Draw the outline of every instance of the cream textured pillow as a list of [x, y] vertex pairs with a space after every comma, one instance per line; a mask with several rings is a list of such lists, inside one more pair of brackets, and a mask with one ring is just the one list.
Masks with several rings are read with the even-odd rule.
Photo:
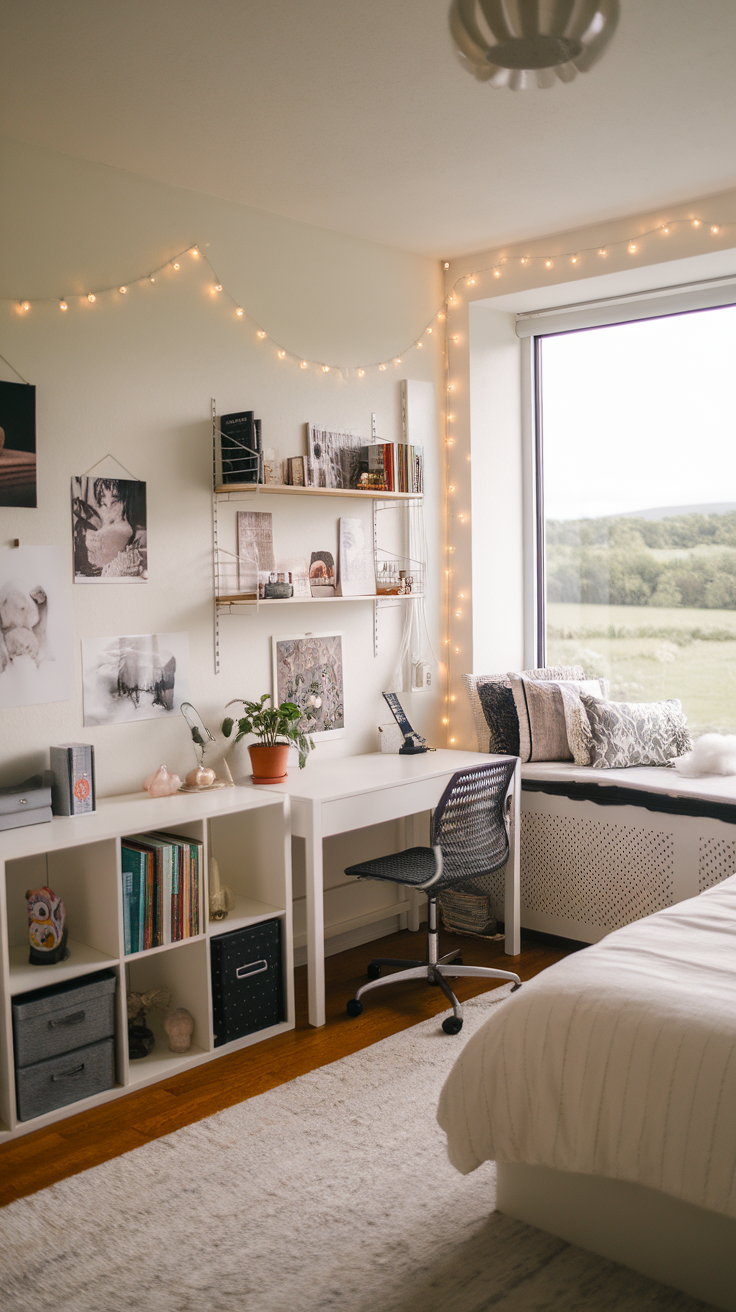
[[570, 732], [578, 751], [578, 757], [589, 756], [590, 748], [585, 732], [585, 710], [580, 699], [580, 690], [599, 697], [601, 690], [599, 680], [572, 680], [538, 681], [528, 679], [527, 675], [510, 673], [509, 677], [519, 719], [520, 758], [522, 762], [549, 761], [560, 761], [576, 759], [570, 740]]
[[[499, 684], [510, 690], [511, 685], [507, 674], [478, 675], [464, 674], [462, 679], [468, 693], [475, 726], [479, 752], [497, 752], [503, 754], [513, 754], [508, 745], [510, 738], [507, 725], [495, 723], [490, 708], [492, 699], [488, 699], [489, 712], [492, 721], [487, 720], [480, 697], [479, 688], [484, 685]], [[560, 667], [538, 668], [523, 672], [528, 679], [541, 680], [585, 680], [584, 670], [580, 666]]]
[[581, 692], [581, 698], [587, 713], [592, 736], [591, 765], [598, 768], [621, 768], [640, 765], [666, 765], [693, 748], [680, 700], [674, 699], [651, 703], [626, 703], [601, 700]]

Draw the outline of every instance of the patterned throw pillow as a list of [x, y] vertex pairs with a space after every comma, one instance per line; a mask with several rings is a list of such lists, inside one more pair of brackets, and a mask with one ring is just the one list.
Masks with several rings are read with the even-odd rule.
[[512, 690], [505, 682], [488, 681], [478, 684], [477, 693], [488, 729], [488, 752], [493, 753], [515, 755], [519, 755], [519, 722]]
[[593, 741], [590, 765], [599, 768], [620, 768], [642, 765], [666, 765], [692, 748], [692, 744], [680, 700], [674, 699], [651, 703], [627, 703], [606, 701], [581, 693], [581, 699], [587, 712]]
[[[505, 708], [502, 714], [502, 724], [496, 725], [495, 708], [492, 699], [488, 700], [490, 720], [486, 718], [480, 696], [480, 689], [491, 684], [499, 684], [509, 690], [511, 686], [507, 674], [478, 675], [463, 674], [462, 678], [470, 700], [477, 737], [478, 751], [512, 755], [518, 755], [518, 747], [514, 751], [513, 746], [517, 741], [513, 731], [508, 731], [508, 702], [503, 703]], [[550, 680], [582, 680], [586, 677], [581, 666], [535, 668], [524, 673], [527, 678]]]
[[587, 716], [579, 696], [581, 690], [597, 698], [602, 693], [599, 680], [554, 681], [530, 680], [527, 676], [510, 673], [509, 677], [517, 711], [519, 726], [520, 758], [522, 762], [563, 761], [575, 759], [570, 740], [571, 731], [581, 732]]

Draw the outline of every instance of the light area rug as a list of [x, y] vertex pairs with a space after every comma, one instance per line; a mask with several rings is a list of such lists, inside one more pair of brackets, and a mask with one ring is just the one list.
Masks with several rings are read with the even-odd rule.
[[438, 1017], [6, 1207], [0, 1213], [0, 1306], [4, 1312], [281, 1312], [421, 1312], [432, 1307], [447, 1312], [559, 1312], [660, 1309], [694, 1312], [705, 1305], [494, 1211], [494, 1165], [487, 1163], [469, 1176], [461, 1176], [449, 1164], [435, 1114], [440, 1088], [461, 1046], [509, 993], [506, 985], [464, 1004], [465, 1024], [460, 1036], [445, 1036]]

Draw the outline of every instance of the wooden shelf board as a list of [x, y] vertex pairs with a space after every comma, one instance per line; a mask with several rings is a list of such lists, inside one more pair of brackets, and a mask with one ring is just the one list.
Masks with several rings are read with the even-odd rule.
[[127, 963], [172, 949], [179, 948], [202, 940], [205, 936], [203, 933], [198, 935], [186, 937], [186, 938], [139, 951], [125, 956], [125, 962]]
[[248, 493], [259, 495], [268, 494], [331, 496], [377, 500], [423, 500], [423, 493], [331, 488], [319, 488], [272, 484], [233, 484], [215, 485], [215, 494]]
[[85, 944], [69, 939], [67, 944], [70, 954], [65, 961], [53, 965], [39, 966], [31, 965], [28, 960], [28, 943], [9, 947], [9, 968], [10, 994], [14, 995], [53, 984], [57, 984], [108, 967], [117, 966], [118, 960]]
[[285, 914], [284, 909], [264, 903], [251, 898], [242, 897], [236, 895], [235, 906], [226, 919], [218, 921], [210, 921], [207, 932], [209, 936], [217, 936], [245, 926], [276, 918], [283, 918]]
[[237, 595], [230, 598], [227, 594], [216, 596], [216, 603], [218, 607], [242, 606], [258, 607], [277, 605], [332, 604], [339, 602], [374, 601], [401, 601], [424, 598], [425, 593], [413, 592], [408, 594], [378, 593], [349, 596], [273, 598], [257, 600], [252, 598], [246, 599]]

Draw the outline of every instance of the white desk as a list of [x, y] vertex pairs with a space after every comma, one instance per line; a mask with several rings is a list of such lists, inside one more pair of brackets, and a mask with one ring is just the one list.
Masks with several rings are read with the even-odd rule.
[[[328, 762], [311, 760], [303, 771], [292, 770], [286, 782], [270, 787], [290, 794], [292, 834], [305, 838], [309, 1021], [315, 1027], [325, 1023], [324, 965], [323, 838], [386, 821], [413, 816], [435, 808], [453, 772], [478, 764], [490, 764], [495, 758], [491, 755], [460, 751], [440, 750], [415, 756], [374, 754], [337, 758]], [[510, 856], [506, 868], [504, 920], [508, 956], [520, 954], [518, 829], [520, 793], [520, 774], [518, 762], [514, 778]], [[416, 835], [411, 845], [427, 844], [427, 836]]]

